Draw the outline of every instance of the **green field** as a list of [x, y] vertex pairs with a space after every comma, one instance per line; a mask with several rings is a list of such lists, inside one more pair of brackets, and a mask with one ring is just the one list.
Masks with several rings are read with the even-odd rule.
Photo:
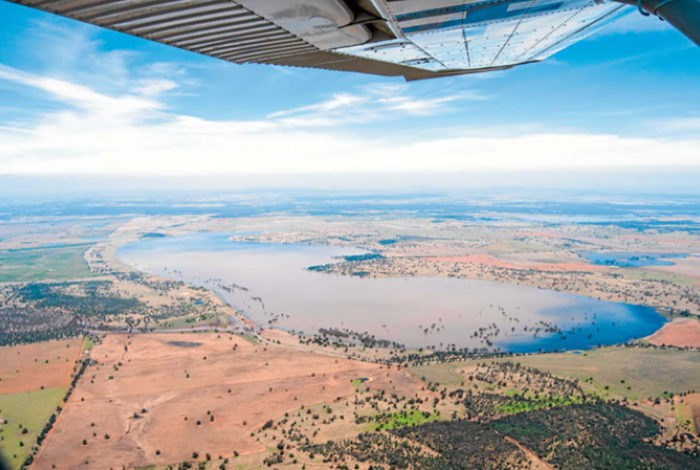
[[190, 314], [172, 317], [157, 322], [153, 325], [150, 326], [157, 329], [180, 329], [191, 328], [204, 325], [221, 325], [223, 328], [229, 324], [229, 314], [222, 312], [209, 312], [194, 316]]
[[634, 401], [651, 397], [662, 397], [666, 391], [675, 394], [692, 390], [700, 391], [700, 353], [689, 351], [663, 350], [617, 347], [609, 347], [589, 351], [579, 354], [566, 353], [537, 355], [512, 358], [508, 360], [544, 371], [549, 371], [556, 375], [577, 378], [583, 383], [586, 379], [594, 379], [587, 387], [603, 396], [622, 396]]
[[698, 434], [698, 429], [696, 429], [696, 424], [694, 419], [692, 419], [692, 415], [685, 415], [686, 407], [682, 404], [676, 407], [675, 414], [678, 420], [679, 424], [687, 427], [687, 430], [694, 434]]
[[248, 335], [243, 334], [239, 335], [239, 336], [253, 345], [258, 345], [260, 342], [256, 337]]
[[[38, 435], [43, 429], [52, 414], [60, 404], [62, 399], [66, 392], [66, 388], [54, 388], [56, 389], [38, 390], [12, 394], [0, 395], [0, 415], [3, 423], [0, 429], [0, 434], [3, 438], [0, 442], [0, 451], [11, 469], [18, 469], [30, 453]], [[22, 428], [27, 428], [27, 433], [22, 435]], [[20, 447], [20, 441], [24, 445]]]
[[670, 282], [679, 284], [692, 286], [697, 284], [698, 280], [683, 275], [640, 268], [623, 268], [620, 270], [625, 278], [637, 280], [650, 280], [655, 281]]
[[92, 244], [82, 244], [45, 248], [34, 248], [0, 251], [0, 282], [30, 282], [44, 280], [61, 280], [91, 277], [93, 275], [90, 271], [83, 255]]

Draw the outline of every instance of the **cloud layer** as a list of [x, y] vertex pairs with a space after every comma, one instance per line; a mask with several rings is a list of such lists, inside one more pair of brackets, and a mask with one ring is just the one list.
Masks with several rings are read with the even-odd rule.
[[[174, 64], [153, 64], [146, 76], [131, 77], [123, 54], [110, 53], [119, 85], [112, 89], [85, 85], [85, 77], [59, 78], [49, 72], [41, 76], [0, 64], [0, 81], [38, 93], [51, 111], [42, 111], [19, 123], [0, 114], [0, 174], [59, 175], [211, 175], [418, 172], [457, 172], [483, 170], [553, 170], [700, 166], [700, 139], [694, 136], [673, 139], [624, 137], [615, 135], [534, 130], [537, 123], [523, 123], [522, 128], [463, 128], [456, 124], [446, 128], [433, 128], [417, 134], [390, 131], [415, 118], [455, 116], [468, 111], [468, 103], [494, 99], [475, 90], [420, 97], [412, 86], [381, 83], [332, 95], [327, 100], [289, 109], [282, 109], [256, 120], [213, 120], [188, 115], [169, 108], [169, 95], [178, 92], [184, 83]], [[697, 118], [665, 123], [668, 129], [690, 131], [698, 129]], [[384, 125], [387, 131], [378, 133], [374, 127]]]

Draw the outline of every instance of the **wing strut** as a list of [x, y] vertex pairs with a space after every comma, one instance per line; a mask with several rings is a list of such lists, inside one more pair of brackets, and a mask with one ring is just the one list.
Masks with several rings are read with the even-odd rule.
[[638, 7], [641, 11], [645, 11], [656, 16], [672, 25], [697, 45], [700, 46], [700, 0], [614, 0], [622, 3], [626, 3]]

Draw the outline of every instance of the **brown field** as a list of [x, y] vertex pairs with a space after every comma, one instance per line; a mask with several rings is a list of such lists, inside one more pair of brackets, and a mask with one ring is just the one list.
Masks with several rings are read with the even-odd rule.
[[0, 395], [37, 390], [43, 386], [45, 389], [65, 387], [69, 384], [75, 363], [82, 353], [82, 339], [72, 339], [64, 341], [54, 341], [0, 348]]
[[[340, 343], [327, 346], [323, 346], [313, 343], [300, 345], [298, 336], [279, 329], [272, 328], [261, 331], [259, 335], [263, 340], [294, 349], [298, 349], [310, 352], [318, 353], [330, 356], [361, 360], [367, 360], [372, 362], [389, 360], [394, 356], [395, 350], [388, 348], [371, 348], [358, 346], [348, 348], [347, 352], [345, 351], [346, 347]], [[413, 353], [417, 353], [417, 350], [408, 350]]]
[[684, 409], [687, 410], [687, 419], [692, 420], [692, 428], [696, 435], [700, 434], [700, 394], [696, 393], [694, 394], [690, 394], [683, 398], [684, 405]]
[[700, 321], [693, 319], [679, 319], [666, 324], [657, 332], [647, 338], [652, 344], [659, 345], [668, 345], [680, 347], [685, 347], [700, 348]]
[[254, 344], [241, 337], [228, 334], [184, 334], [111, 335], [93, 349], [91, 357], [99, 363], [88, 368], [35, 461], [34, 470], [57, 469], [103, 469], [125, 465], [127, 468], [167, 464], [191, 459], [195, 450], [202, 460], [207, 452], [214, 458], [233, 455], [234, 450], [243, 455], [261, 452], [266, 448], [250, 434], [269, 420], [306, 406], [335, 400], [356, 393], [350, 381], [362, 377], [373, 378], [372, 387], [412, 397], [421, 390], [420, 383], [406, 373], [376, 365], [301, 351], [269, 344]]
[[585, 263], [558, 263], [536, 264], [518, 264], [502, 261], [487, 255], [478, 255], [453, 256], [443, 257], [436, 257], [424, 258], [425, 261], [444, 263], [460, 263], [477, 264], [507, 269], [522, 270], [532, 270], [552, 272], [587, 271], [601, 271], [607, 269], [603, 266], [598, 266]]

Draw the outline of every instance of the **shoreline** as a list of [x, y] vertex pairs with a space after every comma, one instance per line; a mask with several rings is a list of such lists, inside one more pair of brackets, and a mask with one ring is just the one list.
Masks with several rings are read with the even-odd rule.
[[[318, 336], [318, 331], [310, 335], [301, 333], [294, 329], [272, 323], [266, 324], [256, 321], [243, 310], [239, 309], [224, 296], [223, 291], [208, 281], [183, 280], [181, 271], [177, 276], [169, 276], [165, 274], [151, 272], [137, 265], [131, 265], [120, 258], [121, 263], [150, 276], [162, 277], [175, 280], [206, 289], [215, 294], [218, 298], [235, 312], [234, 318], [240, 319], [257, 334], [269, 329], [276, 329], [299, 338]], [[623, 341], [619, 341], [584, 345], [575, 344], [568, 347], [556, 347], [546, 348], [545, 352], [558, 352], [576, 350], [591, 350], [603, 346], [614, 346], [624, 344], [628, 342], [643, 339], [654, 334], [662, 329], [666, 321], [653, 332], [645, 336], [631, 337]], [[670, 317], [658, 308], [654, 308], [649, 306], [624, 302], [606, 301], [588, 296], [547, 289], [537, 289], [535, 290], [550, 292], [557, 295], [579, 297], [588, 301], [608, 302], [631, 308], [653, 309], [655, 313], [664, 318]], [[509, 350], [506, 344], [498, 348], [491, 347], [489, 352], [493, 354], [503, 353], [508, 354], [536, 354], [544, 350], [540, 348], [527, 351], [517, 348]], [[208, 232], [215, 236], [224, 237], [234, 243], [250, 243], [258, 246], [271, 244], [264, 242], [253, 242], [232, 240], [228, 233], [216, 232]], [[521, 287], [532, 291], [536, 288], [529, 286], [520, 286], [489, 280], [480, 280], [487, 283], [501, 286], [506, 285], [516, 288]], [[410, 348], [416, 350], [425, 349], [437, 351], [448, 352], [450, 348], [435, 349], [425, 345], [421, 347], [414, 346]], [[557, 331], [545, 335], [547, 339], [556, 339]], [[285, 243], [286, 246], [294, 245], [309, 246], [313, 245], [293, 243]], [[396, 277], [395, 279], [412, 279], [408, 277]], [[322, 247], [334, 247], [331, 245], [318, 245]], [[122, 244], [115, 252], [117, 256]], [[280, 243], [272, 243], [272, 245], [280, 245]], [[432, 277], [424, 277], [428, 279], [436, 279]], [[573, 326], [562, 329], [565, 331]], [[511, 336], [507, 332], [505, 336]], [[516, 347], [519, 343], [513, 343]], [[130, 240], [137, 242], [140, 240]]]

